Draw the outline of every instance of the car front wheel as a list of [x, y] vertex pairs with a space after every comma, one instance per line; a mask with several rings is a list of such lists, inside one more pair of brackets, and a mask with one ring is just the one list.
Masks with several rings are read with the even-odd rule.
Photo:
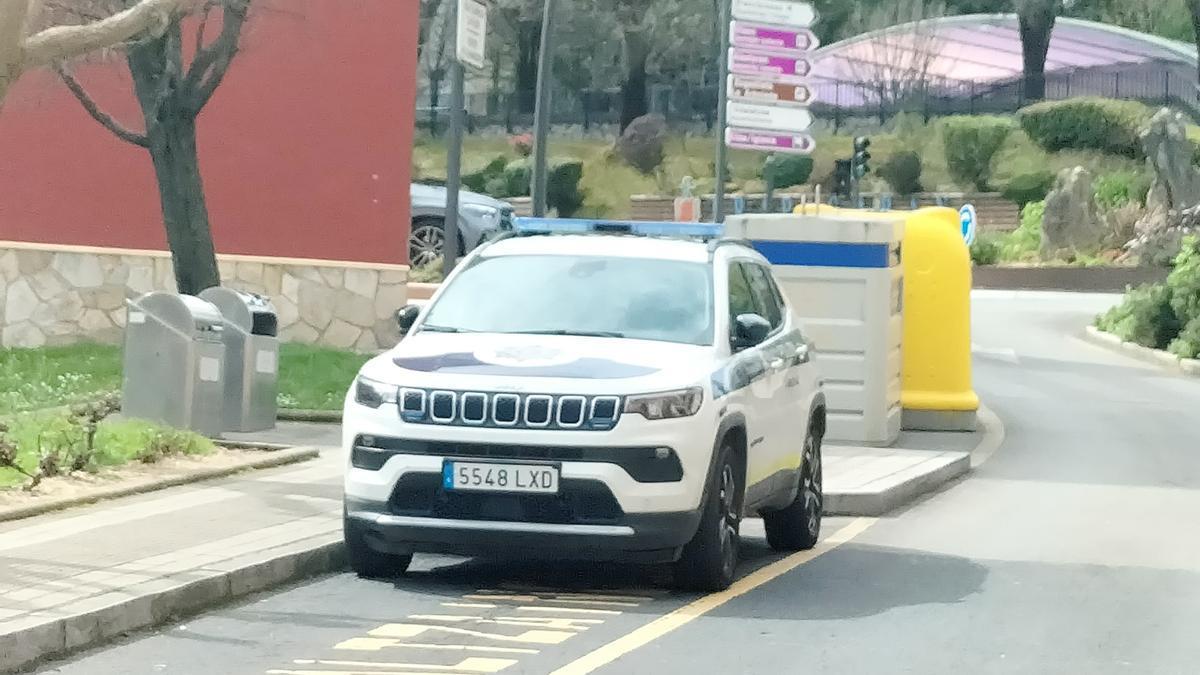
[[705, 502], [699, 528], [691, 541], [685, 546], [680, 559], [676, 564], [675, 575], [676, 584], [684, 589], [711, 592], [724, 590], [733, 583], [739, 556], [740, 537], [739, 532], [743, 493], [740, 483], [742, 472], [732, 447], [727, 441], [718, 454], [716, 471]]
[[398, 577], [406, 572], [413, 558], [411, 554], [405, 555], [384, 553], [372, 549], [366, 541], [365, 534], [361, 526], [350, 518], [344, 518], [344, 538], [348, 562], [353, 572], [364, 578], [386, 579]]
[[768, 544], [777, 551], [809, 550], [815, 546], [819, 538], [823, 509], [823, 474], [820, 436], [810, 431], [805, 440], [799, 487], [795, 500], [787, 508], [763, 514]]

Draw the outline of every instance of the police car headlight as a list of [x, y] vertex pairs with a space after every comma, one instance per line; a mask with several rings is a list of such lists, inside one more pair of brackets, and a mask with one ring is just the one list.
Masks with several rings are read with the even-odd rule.
[[627, 397], [624, 409], [625, 413], [641, 415], [649, 420], [656, 420], [686, 417], [696, 414], [700, 408], [703, 398], [703, 389], [698, 386], [683, 390]]
[[391, 385], [360, 376], [355, 380], [355, 399], [358, 404], [373, 408], [378, 408], [385, 404], [396, 404], [399, 386]]

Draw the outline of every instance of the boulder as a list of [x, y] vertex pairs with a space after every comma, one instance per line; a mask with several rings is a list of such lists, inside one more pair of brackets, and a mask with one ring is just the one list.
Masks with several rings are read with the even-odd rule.
[[1094, 178], [1091, 172], [1081, 166], [1062, 170], [1058, 175], [1054, 187], [1046, 197], [1040, 257], [1048, 260], [1058, 257], [1063, 252], [1080, 253], [1093, 253], [1100, 249], [1105, 240], [1106, 230], [1095, 203]]
[[1187, 123], [1182, 114], [1164, 109], [1155, 115], [1141, 133], [1141, 140], [1148, 165], [1154, 177], [1147, 201], [1148, 210], [1152, 211], [1159, 206], [1170, 210], [1182, 210], [1200, 204], [1200, 173], [1193, 164], [1193, 148], [1187, 137]]
[[667, 125], [664, 116], [656, 114], [649, 114], [634, 119], [623, 132], [616, 143], [616, 152], [624, 161], [646, 175], [651, 173], [662, 164], [664, 157], [664, 146], [667, 139]]

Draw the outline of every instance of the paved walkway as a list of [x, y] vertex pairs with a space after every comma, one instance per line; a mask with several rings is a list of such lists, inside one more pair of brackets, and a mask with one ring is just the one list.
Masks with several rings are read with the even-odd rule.
[[[85, 645], [114, 633], [112, 626], [105, 626], [104, 610], [127, 612], [130, 599], [149, 597], [148, 616], [130, 626], [151, 624], [169, 618], [153, 602], [157, 597], [209, 579], [225, 579], [220, 590], [209, 589], [213, 602], [240, 594], [229, 584], [252, 583], [232, 578], [231, 573], [248, 566], [262, 566], [298, 551], [324, 548], [340, 540], [342, 452], [330, 446], [317, 461], [92, 505], [58, 513], [0, 524], [0, 670], [39, 649], [29, 630], [50, 626], [56, 631], [46, 639], [49, 644]], [[929, 445], [929, 439], [908, 438], [909, 449], [920, 441], [932, 450], [826, 447], [826, 491], [846, 491], [847, 497], [830, 494], [831, 509], [841, 514], [871, 490], [888, 489], [924, 471], [943, 467], [950, 457], [968, 455]], [[338, 426], [283, 423], [277, 431], [255, 435], [255, 440], [313, 445], [337, 444]], [[78, 623], [79, 615], [90, 613], [92, 623]], [[878, 500], [867, 505], [877, 510], [888, 505]]]

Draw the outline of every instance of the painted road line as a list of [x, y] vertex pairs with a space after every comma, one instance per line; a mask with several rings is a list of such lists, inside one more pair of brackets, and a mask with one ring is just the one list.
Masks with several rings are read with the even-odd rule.
[[531, 606], [524, 605], [516, 607], [517, 611], [560, 613], [569, 613], [594, 615], [617, 616], [621, 615], [622, 611], [585, 608], [563, 607], [557, 607], [545, 605], [541, 606]]
[[309, 660], [297, 659], [292, 662], [297, 665], [308, 666], [325, 666], [405, 670], [418, 669], [460, 672], [483, 673], [494, 673], [517, 663], [517, 660], [477, 657], [467, 657], [457, 664], [444, 666], [424, 664], [376, 662], [345, 660]]
[[565, 617], [502, 617], [490, 618], [479, 616], [445, 615], [411, 615], [406, 618], [415, 621], [434, 621], [452, 623], [461, 623], [470, 622], [482, 624], [545, 628], [557, 630], [587, 630], [588, 626], [575, 624], [602, 624], [604, 620], [596, 619], [582, 619]]
[[399, 638], [410, 638], [429, 632], [447, 633], [480, 638], [501, 642], [513, 642], [535, 644], [559, 644], [574, 636], [575, 632], [547, 630], [529, 630], [519, 635], [513, 636], [476, 631], [446, 626], [433, 626], [417, 624], [396, 623], [379, 627], [369, 632], [370, 637]]
[[500, 647], [448, 644], [419, 643], [403, 642], [397, 639], [369, 637], [360, 637], [346, 640], [334, 646], [334, 650], [361, 651], [379, 651], [385, 648], [392, 648], [443, 651], [460, 651], [484, 653], [535, 655], [540, 653], [538, 649], [507, 647]]
[[273, 669], [266, 671], [267, 675], [473, 675], [469, 673], [465, 673], [449, 671], [418, 671], [408, 670], [400, 671], [392, 670], [388, 671], [374, 670], [354, 670], [350, 671], [342, 670], [284, 669]]
[[442, 602], [441, 605], [445, 607], [475, 609], [494, 609], [498, 607], [497, 605], [485, 603], [469, 603], [447, 602]]
[[659, 618], [553, 672], [552, 675], [585, 675], [669, 633], [727, 603], [834, 549], [860, 535], [876, 522], [876, 518], [857, 518], [820, 543], [812, 550], [799, 552], [768, 565], [738, 580], [726, 590], [706, 596]]

